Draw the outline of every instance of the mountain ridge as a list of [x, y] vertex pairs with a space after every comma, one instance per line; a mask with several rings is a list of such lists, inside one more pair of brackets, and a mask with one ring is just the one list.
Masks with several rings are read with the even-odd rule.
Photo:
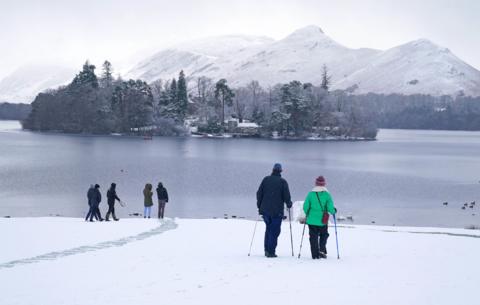
[[[153, 68], [172, 62], [171, 54], [158, 52], [154, 62], [147, 59], [143, 61], [150, 73], [145, 73], [137, 65], [130, 73], [151, 82], [157, 79], [171, 79], [182, 69], [191, 77], [207, 76], [213, 79], [225, 78], [234, 86], [244, 85], [252, 80], [257, 80], [265, 86], [297, 80], [317, 84], [321, 83], [321, 69], [325, 63], [332, 77], [332, 89], [341, 89], [354, 88], [353, 94], [377, 93], [386, 94], [396, 93], [401, 94], [429, 94], [437, 96], [442, 95], [463, 95], [480, 96], [480, 72], [457, 57], [447, 48], [442, 47], [427, 39], [421, 38], [382, 51], [370, 48], [353, 49], [344, 46], [332, 39], [319, 26], [309, 25], [293, 32], [282, 39], [244, 48], [240, 51], [223, 54], [214, 58], [206, 57], [201, 60], [197, 58], [197, 62], [182, 63], [180, 59], [176, 58], [176, 70], [173, 65], [167, 73], [151, 73]], [[221, 45], [224, 35], [216, 38], [209, 38], [211, 42], [217, 40], [217, 44]], [[183, 46], [179, 52], [194, 53]], [[169, 50], [176, 50], [172, 46]]]
[[[347, 89], [354, 94], [376, 93], [381, 94], [428, 94], [436, 96], [445, 95], [455, 96], [459, 95], [480, 96], [480, 71], [460, 59], [447, 48], [438, 45], [428, 39], [422, 38], [401, 44], [385, 50], [380, 50], [369, 48], [349, 48], [335, 41], [316, 25], [309, 25], [294, 31], [282, 39], [276, 40], [269, 37], [237, 34], [211, 37], [183, 42], [164, 48], [140, 61], [123, 76], [130, 78], [140, 78], [150, 83], [158, 79], [170, 79], [177, 76], [181, 69], [192, 80], [204, 76], [214, 79], [226, 78], [232, 86], [243, 86], [255, 79], [263, 86], [270, 86], [295, 80], [319, 85], [321, 81], [322, 67], [326, 65], [332, 78], [331, 89]], [[0, 81], [0, 101], [32, 101], [36, 94], [49, 88], [54, 88], [69, 82], [75, 74], [70, 68], [62, 67], [45, 69], [52, 75], [35, 72], [33, 77], [20, 68]]]

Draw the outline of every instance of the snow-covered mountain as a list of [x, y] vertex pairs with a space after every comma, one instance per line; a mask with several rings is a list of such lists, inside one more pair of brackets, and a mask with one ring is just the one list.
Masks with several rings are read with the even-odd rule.
[[328, 36], [318, 26], [308, 26], [294, 32], [283, 39], [276, 41], [265, 37], [245, 36], [226, 36], [194, 41], [175, 46], [161, 51], [140, 63], [127, 76], [142, 78], [149, 82], [159, 79], [168, 79], [176, 76], [182, 68], [189, 77], [207, 76], [213, 79], [225, 78], [234, 86], [243, 85], [253, 80], [257, 80], [264, 86], [296, 80], [320, 85], [322, 66], [326, 64], [332, 77], [332, 89], [351, 89], [355, 93], [393, 93], [412, 94], [419, 93], [437, 95], [456, 95], [460, 94], [480, 96], [480, 72], [457, 57], [447, 49], [440, 47], [425, 39], [417, 40], [383, 51], [364, 48], [360, 49], [350, 49], [336, 42]]
[[17, 102], [28, 103], [32, 102], [38, 93], [50, 88], [54, 88], [69, 83], [75, 75], [77, 71], [71, 68], [61, 66], [45, 65], [29, 65], [21, 67], [0, 81], [0, 101]]
[[274, 42], [274, 40], [268, 37], [237, 35], [228, 35], [230, 36], [214, 37], [197, 40], [173, 46], [157, 53], [136, 65], [127, 75], [131, 78], [140, 78], [150, 82], [159, 79], [170, 78], [178, 75], [179, 71], [183, 69], [187, 76], [199, 76], [208, 75], [214, 77], [217, 73], [216, 72], [228, 66], [230, 62], [228, 58], [233, 55], [245, 56], [260, 47]]
[[380, 53], [376, 56], [365, 66], [335, 83], [336, 88], [358, 87], [355, 92], [360, 94], [369, 92], [384, 93], [399, 92], [405, 94], [413, 94], [418, 93], [436, 95], [455, 95], [463, 93], [467, 95], [480, 95], [480, 72], [457, 57], [448, 49], [439, 46], [426, 39], [420, 39], [390, 49]]
[[[232, 35], [195, 40], [166, 48], [139, 62], [127, 74], [124, 78], [141, 78], [148, 82], [152, 82], [158, 79], [170, 79], [177, 76], [181, 69], [192, 80], [200, 76], [206, 76], [216, 80], [225, 77], [232, 86], [244, 85], [253, 80], [258, 80], [263, 87], [296, 80], [317, 84], [321, 83], [322, 66], [326, 64], [332, 77], [332, 89], [348, 89], [357, 94], [372, 92], [377, 93], [425, 94], [438, 95], [461, 95], [480, 96], [480, 72], [457, 57], [448, 50], [425, 39], [416, 40], [384, 51], [365, 48], [353, 49], [341, 45], [328, 36], [318, 26], [308, 26], [297, 30], [281, 40], [277, 40], [262, 36]], [[68, 67], [41, 65], [31, 65], [20, 68], [0, 81], [0, 101], [21, 102], [31, 102], [38, 93], [70, 82], [78, 71]]]

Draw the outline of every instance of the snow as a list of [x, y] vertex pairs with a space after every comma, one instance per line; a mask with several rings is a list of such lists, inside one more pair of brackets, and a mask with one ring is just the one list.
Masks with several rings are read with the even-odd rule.
[[437, 96], [446, 95], [456, 95], [463, 91], [467, 95], [480, 95], [480, 72], [462, 61], [447, 49], [441, 47], [426, 39], [419, 39], [388, 50], [372, 58], [370, 63], [334, 85], [337, 88], [347, 88], [357, 84], [358, 88], [354, 93], [361, 94], [371, 92], [388, 94], [394, 92], [399, 92], [405, 94], [429, 94]]
[[[298, 29], [282, 39], [276, 40], [263, 36], [239, 35], [230, 35], [193, 40], [171, 46], [158, 51], [139, 61], [126, 73], [125, 78], [140, 78], [150, 83], [156, 80], [177, 77], [180, 70], [184, 71], [193, 86], [197, 77], [205, 76], [215, 80], [226, 78], [231, 86], [243, 86], [255, 79], [264, 87], [296, 80], [317, 85], [321, 84], [322, 68], [325, 63], [328, 67], [332, 83], [331, 89], [347, 89], [357, 87], [353, 94], [362, 94], [370, 92], [387, 94], [394, 93], [406, 94], [457, 95], [463, 92], [465, 95], [480, 96], [480, 72], [457, 57], [447, 49], [439, 46], [426, 39], [419, 39], [383, 51], [368, 48], [352, 49], [338, 43], [330, 37], [318, 26], [311, 25]], [[76, 70], [65, 67], [43, 65], [22, 67], [0, 81], [0, 101], [21, 102], [31, 102], [39, 92], [66, 84], [72, 80]]]
[[258, 128], [259, 126], [259, 125], [253, 122], [241, 122], [243, 123], [238, 123], [238, 127], [243, 128]]
[[296, 80], [320, 85], [323, 65], [326, 64], [332, 77], [332, 89], [345, 89], [358, 86], [353, 94], [362, 94], [370, 92], [387, 94], [394, 93], [406, 94], [457, 95], [462, 91], [465, 95], [480, 96], [480, 72], [464, 62], [445, 48], [440, 47], [426, 39], [420, 39], [384, 51], [365, 48], [357, 49], [350, 49], [338, 43], [331, 38], [319, 27], [310, 25], [295, 31], [286, 37], [277, 41], [263, 37], [249, 36], [223, 36], [204, 39], [178, 45], [162, 51], [143, 61], [130, 72], [130, 76], [143, 78], [150, 82], [159, 79], [168, 79], [178, 76], [178, 72], [183, 69], [193, 82], [196, 77], [204, 76], [214, 79], [226, 78], [232, 86], [245, 85], [253, 80], [258, 80], [263, 87]]
[[6, 77], [0, 80], [0, 101], [31, 103], [33, 101], [37, 94], [51, 88], [56, 88], [62, 85], [65, 85], [72, 81], [76, 73], [76, 71], [72, 68], [54, 65], [40, 65], [26, 65], [21, 67]]
[[[2, 304], [176, 304], [304, 304], [311, 303], [340, 304], [423, 304], [475, 304], [477, 299], [476, 291], [480, 267], [476, 260], [480, 250], [479, 231], [456, 229], [383, 227], [377, 226], [343, 226], [338, 229], [341, 260], [336, 260], [334, 231], [331, 227], [328, 246], [329, 256], [327, 260], [312, 260], [308, 254], [309, 244], [306, 235], [301, 260], [291, 256], [288, 222], [284, 222], [277, 250], [278, 258], [272, 259], [263, 257], [263, 222], [258, 224], [251, 257], [247, 254], [255, 222], [244, 220], [207, 220], [167, 219], [162, 222], [152, 219], [123, 219], [118, 222], [104, 223], [85, 223], [82, 219], [68, 218], [21, 218], [17, 219], [0, 219], [2, 250], [0, 254], [0, 281], [2, 285]], [[294, 250], [297, 255], [303, 225], [293, 222]], [[71, 249], [83, 245], [88, 251], [76, 252]], [[120, 239], [127, 241], [122, 244], [111, 242]], [[17, 259], [16, 265], [7, 263]], [[37, 256], [32, 260], [22, 258]], [[38, 256], [41, 252], [49, 255]]]

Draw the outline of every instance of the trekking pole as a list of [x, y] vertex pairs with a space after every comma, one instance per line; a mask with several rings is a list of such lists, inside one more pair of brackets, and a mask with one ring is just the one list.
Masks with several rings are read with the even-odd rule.
[[337, 229], [336, 218], [336, 214], [333, 214], [334, 223], [335, 231], [336, 242], [337, 252], [337, 259], [340, 259], [339, 253], [338, 240]]
[[256, 219], [254, 229], [251, 241], [249, 250], [248, 255], [249, 256], [250, 256], [253, 243], [255, 235], [257, 224], [259, 220], [259, 216], [257, 216], [257, 221]]
[[305, 230], [306, 225], [309, 211], [308, 211], [305, 218], [304, 226], [303, 228], [301, 241], [300, 246], [298, 257], [298, 259], [300, 259], [302, 246], [303, 244], [303, 242]]
[[292, 257], [294, 257], [293, 240], [292, 230], [291, 219], [291, 210], [292, 209], [288, 208], [289, 217], [290, 233], [291, 241]]

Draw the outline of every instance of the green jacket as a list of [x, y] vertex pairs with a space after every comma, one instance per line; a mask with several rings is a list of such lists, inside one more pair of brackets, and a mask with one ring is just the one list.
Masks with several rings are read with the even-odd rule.
[[152, 185], [148, 183], [143, 191], [144, 197], [144, 206], [146, 207], [153, 206], [153, 200], [152, 198], [153, 194], [152, 189]]
[[[332, 198], [328, 191], [325, 187], [315, 187], [307, 196], [304, 202], [303, 208], [305, 213], [307, 216], [306, 223], [310, 225], [323, 226], [322, 219], [325, 210], [331, 214], [335, 214], [335, 209]], [[318, 198], [316, 197], [318, 193]]]

